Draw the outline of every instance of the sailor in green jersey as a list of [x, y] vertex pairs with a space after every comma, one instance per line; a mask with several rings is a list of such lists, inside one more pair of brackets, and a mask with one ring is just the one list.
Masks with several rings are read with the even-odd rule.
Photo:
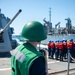
[[47, 38], [46, 33], [44, 27], [40, 22], [36, 21], [32, 21], [28, 23], [23, 27], [22, 32], [22, 36], [26, 41], [27, 42], [20, 45], [14, 50], [10, 53], [12, 54], [11, 61], [12, 75], [47, 75], [46, 70], [46, 63], [45, 58], [42, 53], [37, 50], [36, 48], [37, 44], [39, 44], [41, 41], [46, 39]]

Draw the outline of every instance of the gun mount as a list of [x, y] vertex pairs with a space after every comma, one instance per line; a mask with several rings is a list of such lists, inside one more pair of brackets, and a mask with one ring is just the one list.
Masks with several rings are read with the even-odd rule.
[[17, 45], [17, 41], [12, 39], [12, 35], [14, 30], [14, 28], [10, 27], [10, 25], [20, 13], [22, 10], [20, 9], [11, 20], [7, 17], [7, 19], [4, 15], [4, 13], [3, 15], [0, 10], [0, 14], [0, 52], [10, 52], [10, 50], [14, 49], [18, 44]]

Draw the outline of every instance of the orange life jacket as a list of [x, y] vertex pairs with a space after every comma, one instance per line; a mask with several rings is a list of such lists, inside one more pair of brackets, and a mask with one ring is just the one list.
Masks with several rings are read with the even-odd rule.
[[67, 48], [70, 49], [72, 49], [72, 42], [68, 42], [67, 44]]
[[59, 44], [59, 50], [63, 50], [63, 43], [61, 41]]
[[55, 48], [55, 43], [53, 42], [52, 41], [50, 45], [52, 49]]
[[75, 49], [75, 40], [73, 43], [74, 51]]
[[59, 47], [59, 43], [55, 43], [55, 48], [58, 49]]
[[52, 43], [48, 42], [47, 46], [49, 47], [47, 48], [51, 48], [50, 44]]
[[63, 42], [63, 45], [64, 49], [67, 48], [67, 43], [65, 42]]

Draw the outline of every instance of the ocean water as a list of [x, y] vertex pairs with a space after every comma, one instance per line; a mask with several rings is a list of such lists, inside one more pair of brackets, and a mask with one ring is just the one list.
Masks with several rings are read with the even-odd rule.
[[[66, 34], [62, 35], [48, 35], [46, 40], [45, 40], [40, 43], [45, 44], [47, 44], [49, 40], [53, 41], [60, 40], [58, 41], [63, 40], [68, 40], [73, 39], [75, 42], [75, 34], [71, 34], [65, 35]], [[18, 42], [22, 43], [24, 41], [21, 40], [20, 42], [20, 36], [13, 36], [12, 38], [14, 39]]]
[[46, 40], [45, 40], [40, 43], [47, 44], [49, 40], [53, 41], [60, 40], [58, 41], [63, 40], [68, 40], [73, 39], [75, 42], [75, 34], [69, 34], [65, 35], [66, 34], [62, 35], [48, 35]]

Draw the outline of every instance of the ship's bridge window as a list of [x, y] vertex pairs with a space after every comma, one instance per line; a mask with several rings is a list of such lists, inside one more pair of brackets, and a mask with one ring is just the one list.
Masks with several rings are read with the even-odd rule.
[[1, 34], [0, 37], [0, 43], [4, 42], [3, 36]]

